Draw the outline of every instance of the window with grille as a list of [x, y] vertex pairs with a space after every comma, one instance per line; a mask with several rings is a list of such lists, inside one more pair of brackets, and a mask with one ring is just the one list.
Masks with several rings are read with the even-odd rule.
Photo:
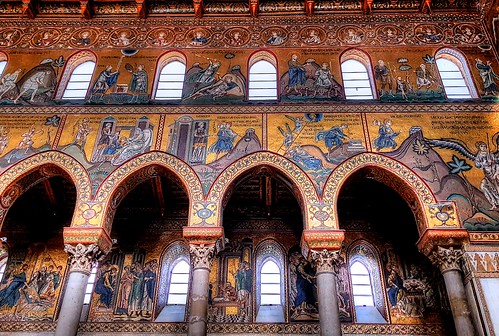
[[85, 99], [91, 80], [95, 67], [95, 62], [91, 61], [87, 61], [79, 65], [74, 69], [66, 86], [62, 99]]
[[374, 99], [369, 76], [365, 65], [358, 61], [353, 59], [349, 59], [341, 63], [341, 69], [342, 73], [343, 83], [345, 94], [346, 99], [359, 100]]
[[446, 95], [448, 99], [455, 99], [472, 98], [472, 96], [464, 78], [460, 68], [456, 64], [450, 60], [443, 58], [438, 58], [436, 62], [438, 69]]
[[5, 273], [6, 267], [7, 266], [6, 259], [5, 259], [2, 265], [2, 262], [0, 262], [1, 266], [0, 267], [0, 283], [3, 279], [3, 277]]
[[168, 294], [167, 304], [174, 304], [185, 305], [187, 301], [188, 289], [189, 285], [190, 265], [184, 260], [180, 260], [173, 268], [171, 273], [169, 289]]
[[280, 270], [277, 264], [273, 260], [269, 259], [264, 263], [261, 269], [260, 282], [261, 289], [260, 294], [261, 295], [260, 300], [261, 305], [281, 305], [281, 281]]
[[255, 63], [250, 67], [249, 74], [249, 83], [248, 100], [277, 100], [277, 73], [276, 69], [273, 64], [269, 62], [264, 60], [260, 60]]
[[350, 272], [352, 284], [352, 290], [354, 298], [354, 306], [374, 306], [372, 286], [371, 282], [371, 278], [368, 269], [361, 263], [357, 261], [352, 264], [350, 268]]
[[1, 77], [7, 65], [7, 61], [0, 61], [0, 77]]
[[98, 267], [98, 265], [96, 265], [92, 268], [91, 273], [89, 277], [85, 292], [84, 301], [83, 303], [86, 304], [90, 304], [92, 293], [95, 285], [96, 279], [96, 275]]
[[186, 68], [185, 64], [179, 61], [173, 61], [166, 64], [162, 69], [157, 83], [155, 97], [156, 100], [178, 100], [182, 98], [182, 92]]

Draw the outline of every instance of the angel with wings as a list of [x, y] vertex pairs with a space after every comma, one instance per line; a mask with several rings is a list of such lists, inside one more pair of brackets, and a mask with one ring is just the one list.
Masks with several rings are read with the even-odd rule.
[[283, 136], [284, 137], [283, 142], [284, 147], [287, 149], [289, 149], [292, 144], [294, 140], [294, 136], [293, 132], [290, 127], [288, 123], [285, 123], [285, 129], [279, 126], [277, 127], [280, 132]]
[[[484, 177], [480, 184], [480, 188], [484, 195], [491, 205], [490, 210], [497, 210], [499, 207], [499, 151], [492, 153], [486, 143], [482, 141], [478, 141], [475, 145], [477, 150], [476, 154], [472, 153], [461, 141], [453, 139], [441, 139], [437, 140], [426, 140], [433, 146], [453, 150], [458, 152], [467, 158], [474, 161], [475, 167], [483, 170]], [[499, 141], [498, 134], [492, 137]]]

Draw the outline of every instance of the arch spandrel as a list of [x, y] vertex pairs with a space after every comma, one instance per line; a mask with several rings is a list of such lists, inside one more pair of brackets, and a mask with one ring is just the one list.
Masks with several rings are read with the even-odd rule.
[[36, 154], [18, 162], [0, 175], [0, 184], [1, 216], [0, 223], [3, 223], [7, 211], [17, 198], [26, 190], [16, 182], [40, 168], [44, 171], [44, 167], [51, 166], [55, 166], [56, 170], [60, 170], [62, 174], [58, 174], [57, 171], [49, 172], [45, 172], [45, 177], [60, 175], [64, 175], [69, 178], [76, 188], [76, 204], [71, 226], [77, 226], [84, 225], [86, 221], [84, 213], [85, 204], [89, 203], [91, 194], [91, 186], [89, 174], [82, 165], [74, 158], [64, 153], [56, 151], [48, 151]]
[[277, 154], [269, 152], [257, 152], [248, 155], [240, 159], [229, 166], [220, 174], [214, 182], [203, 205], [205, 207], [199, 211], [204, 218], [200, 225], [210, 225], [221, 226], [222, 211], [222, 203], [225, 195], [236, 179], [246, 172], [258, 166], [269, 166], [278, 170], [292, 182], [296, 186], [303, 203], [304, 219], [305, 220], [304, 229], [313, 228], [331, 228], [329, 218], [315, 188], [313, 183], [303, 170], [295, 164], [287, 159]]
[[[360, 169], [371, 167], [385, 173], [386, 178], [382, 178], [380, 173], [379, 181], [387, 185], [398, 192], [408, 204], [413, 212], [421, 235], [426, 228], [439, 226], [454, 227], [459, 225], [458, 217], [451, 214], [455, 212], [455, 205], [451, 202], [438, 203], [432, 191], [420, 177], [409, 168], [403, 164], [391, 158], [375, 153], [361, 153], [341, 163], [330, 175], [326, 182], [323, 194], [323, 202], [327, 204], [334, 204], [334, 211], [331, 212], [332, 220], [338, 228], [337, 210], [336, 206], [339, 194], [343, 183], [353, 174]], [[436, 208], [448, 213], [444, 216], [437, 215]], [[443, 224], [438, 218], [447, 216], [449, 215], [447, 222]], [[444, 203], [447, 205], [442, 207]]]
[[[100, 224], [109, 234], [111, 229], [112, 223], [116, 209], [121, 201], [132, 188], [141, 182], [151, 177], [152, 172], [147, 169], [156, 166], [162, 167], [172, 172], [179, 181], [184, 185], [185, 189], [188, 194], [190, 203], [190, 209], [194, 208], [196, 204], [202, 203], [204, 197], [203, 190], [200, 179], [192, 168], [183, 161], [172, 155], [163, 152], [153, 151], [142, 155], [130, 160], [118, 168], [107, 177], [96, 192], [95, 201], [95, 205], [103, 208], [104, 210], [100, 218]], [[127, 179], [140, 172], [140, 176], [129, 184], [123, 184]], [[200, 220], [195, 210], [195, 216], [190, 216], [189, 222]]]

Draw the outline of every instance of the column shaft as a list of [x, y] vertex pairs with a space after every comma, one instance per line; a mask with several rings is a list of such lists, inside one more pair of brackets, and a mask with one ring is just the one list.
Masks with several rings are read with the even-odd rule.
[[70, 272], [60, 311], [55, 333], [55, 336], [70, 336], [77, 335], [78, 327], [82, 310], [85, 293], [85, 289], [88, 282], [89, 275], [81, 272]]
[[319, 313], [321, 332], [321, 336], [342, 336], [339, 314], [336, 280], [336, 275], [337, 267], [343, 262], [338, 251], [328, 251], [330, 250], [315, 251], [311, 250], [311, 255], [313, 263], [317, 270], [316, 275], [318, 295]]
[[342, 335], [341, 328], [341, 324], [339, 318], [339, 314], [335, 274], [332, 272], [322, 272], [317, 274], [317, 283], [318, 299], [320, 322], [321, 332], [321, 336], [337, 336]]
[[203, 336], [207, 334], [208, 295], [209, 287], [209, 274], [215, 250], [215, 244], [210, 244], [206, 245], [202, 244], [190, 244], [191, 263], [193, 266], [193, 273], [190, 300], [190, 311], [188, 333], [189, 336]]
[[104, 255], [98, 245], [93, 244], [89, 245], [78, 244], [75, 246], [67, 244], [64, 249], [70, 256], [70, 268], [68, 280], [66, 286], [59, 316], [56, 327], [55, 336], [76, 336], [82, 310], [86, 287], [91, 270], [93, 265], [104, 257]]
[[472, 323], [471, 316], [464, 287], [461, 273], [457, 270], [447, 270], [443, 275], [450, 304], [454, 320], [457, 336], [476, 336], [475, 331]]
[[196, 268], [193, 272], [191, 291], [191, 299], [189, 323], [188, 336], [203, 336], [207, 334], [207, 322], [208, 302], [209, 280], [209, 269], [201, 268]]
[[460, 249], [454, 249], [453, 247], [445, 248], [437, 245], [437, 248], [430, 257], [433, 263], [437, 265], [441, 271], [443, 275], [456, 329], [457, 336], [474, 336], [476, 335], [464, 287], [460, 264], [462, 259], [463, 253]]

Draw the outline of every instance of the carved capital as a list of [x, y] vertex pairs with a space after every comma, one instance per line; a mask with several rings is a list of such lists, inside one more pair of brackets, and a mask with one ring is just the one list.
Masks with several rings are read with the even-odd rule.
[[190, 250], [191, 262], [194, 269], [199, 268], [211, 269], [211, 267], [215, 251], [215, 244], [211, 244], [207, 245], [203, 244], [198, 245], [196, 244], [190, 244]]
[[454, 249], [453, 247], [445, 248], [438, 246], [436, 250], [430, 255], [430, 260], [439, 268], [442, 273], [453, 270], [457, 270], [460, 271], [461, 269], [460, 263], [463, 257], [463, 252], [459, 249]]
[[91, 270], [95, 263], [103, 259], [105, 255], [99, 247], [98, 245], [94, 244], [89, 245], [77, 244], [76, 246], [68, 244], [66, 244], [64, 249], [70, 256], [70, 272], [79, 272], [87, 274], [91, 274]]
[[325, 249], [321, 251], [316, 251], [312, 250], [310, 255], [312, 260], [312, 262], [318, 273], [327, 272], [332, 272], [337, 273], [339, 267], [342, 263], [342, 259], [339, 251], [333, 251]]

